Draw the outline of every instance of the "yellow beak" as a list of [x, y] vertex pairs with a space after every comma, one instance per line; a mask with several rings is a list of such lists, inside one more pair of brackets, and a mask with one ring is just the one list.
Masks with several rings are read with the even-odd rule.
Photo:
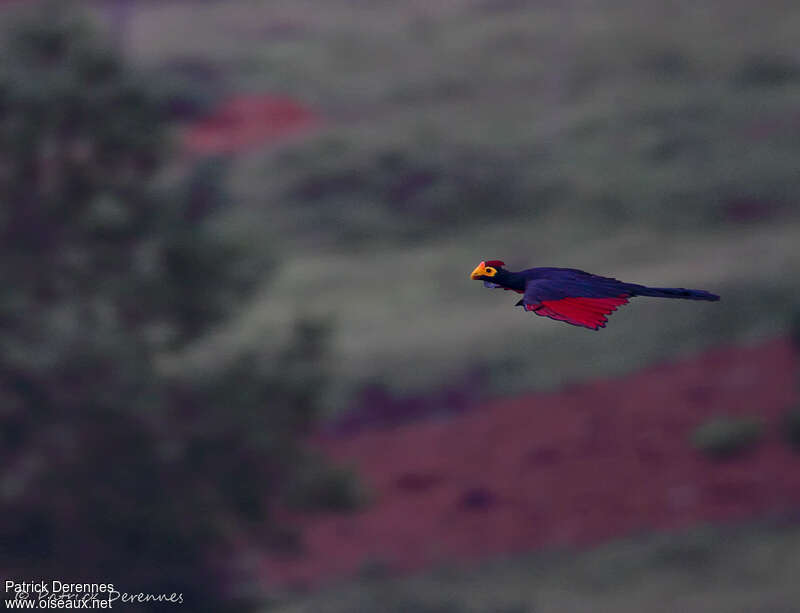
[[473, 280], [478, 280], [482, 276], [486, 276], [486, 269], [485, 262], [482, 261], [472, 272], [470, 278]]

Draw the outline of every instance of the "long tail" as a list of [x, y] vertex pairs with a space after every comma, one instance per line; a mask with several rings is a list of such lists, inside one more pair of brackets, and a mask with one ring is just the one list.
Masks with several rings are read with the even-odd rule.
[[673, 298], [693, 300], [717, 301], [721, 300], [719, 296], [703, 290], [699, 290], [680, 288], [656, 288], [644, 286], [634, 285], [632, 295], [667, 298]]

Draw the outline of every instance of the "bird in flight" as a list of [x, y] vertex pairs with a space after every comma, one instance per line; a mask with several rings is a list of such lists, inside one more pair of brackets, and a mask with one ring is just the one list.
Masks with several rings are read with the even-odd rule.
[[707, 291], [679, 288], [657, 288], [622, 282], [615, 279], [591, 274], [577, 269], [561, 268], [533, 268], [515, 272], [506, 270], [504, 262], [497, 260], [482, 261], [472, 272], [470, 278], [483, 281], [486, 287], [515, 291], [523, 296], [515, 305], [538, 315], [595, 330], [605, 327], [608, 315], [619, 307], [628, 303], [630, 298], [637, 296], [713, 301], [718, 301], [720, 297]]

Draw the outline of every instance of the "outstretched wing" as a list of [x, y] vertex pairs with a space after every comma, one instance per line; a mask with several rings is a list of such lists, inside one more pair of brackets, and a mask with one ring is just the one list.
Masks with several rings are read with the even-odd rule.
[[615, 280], [583, 273], [562, 278], [541, 278], [528, 281], [523, 299], [517, 304], [538, 315], [595, 330], [605, 327], [608, 316], [620, 306], [628, 303], [629, 293], [625, 291], [625, 284]]

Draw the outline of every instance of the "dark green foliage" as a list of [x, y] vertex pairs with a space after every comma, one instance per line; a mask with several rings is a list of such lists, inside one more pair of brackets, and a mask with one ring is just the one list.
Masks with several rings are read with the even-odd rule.
[[393, 575], [391, 564], [384, 559], [378, 556], [374, 556], [364, 560], [359, 568], [358, 577], [364, 581], [380, 581], [389, 580]]
[[643, 70], [663, 78], [675, 78], [682, 77], [691, 72], [691, 62], [689, 58], [680, 48], [669, 48], [651, 52], [646, 55], [640, 63]]
[[321, 458], [311, 456], [305, 459], [286, 495], [286, 503], [289, 508], [305, 511], [319, 510], [340, 512], [353, 510], [364, 504], [366, 500], [366, 495], [360, 483], [352, 471], [339, 467], [332, 467], [325, 465]]
[[786, 412], [783, 418], [781, 426], [783, 436], [787, 443], [796, 451], [800, 452], [800, 409], [795, 408]]
[[701, 529], [696, 529], [679, 541], [672, 538], [665, 538], [654, 544], [648, 563], [656, 568], [687, 569], [693, 569], [699, 572], [706, 568], [712, 563], [718, 536]]
[[385, 238], [405, 238], [422, 235], [438, 229], [479, 223], [499, 214], [528, 211], [541, 214], [552, 202], [552, 191], [559, 188], [540, 179], [531, 184], [527, 178], [531, 165], [512, 153], [498, 152], [482, 152], [454, 147], [401, 147], [353, 153], [330, 144], [307, 147], [285, 157], [281, 165], [298, 177], [280, 198], [287, 206], [313, 208], [315, 218], [331, 220], [328, 227], [349, 242], [369, 239], [378, 236]]
[[790, 325], [790, 332], [791, 338], [793, 343], [796, 348], [800, 349], [800, 309], [796, 309], [791, 316]]
[[[182, 592], [191, 611], [234, 609], [216, 572], [234, 560], [233, 540], [256, 526], [266, 545], [296, 549], [299, 536], [269, 522], [269, 505], [292, 487], [291, 470], [305, 454], [298, 444], [317, 416], [319, 392], [324, 384], [325, 327], [313, 323], [299, 323], [286, 346], [232, 359], [225, 367], [203, 373], [166, 374], [159, 360], [226, 319], [246, 299], [259, 272], [238, 243], [220, 232], [214, 214], [224, 200], [221, 184], [224, 168], [207, 163], [178, 185], [157, 189], [159, 172], [169, 158], [167, 108], [82, 22], [56, 9], [18, 24], [10, 30], [0, 69], [0, 358], [0, 567], [25, 577], [114, 582], [120, 591], [154, 593]], [[322, 489], [324, 502], [336, 495]]]
[[183, 121], [194, 119], [211, 112], [225, 90], [224, 81], [220, 70], [212, 64], [196, 58], [183, 58], [170, 61], [155, 74], [151, 76], [152, 86], [162, 99], [164, 109], [170, 118]]
[[695, 448], [712, 458], [721, 460], [730, 458], [740, 455], [754, 447], [761, 438], [763, 431], [763, 423], [759, 418], [743, 417], [722, 417], [714, 418], [699, 426], [692, 432], [691, 441]]
[[399, 599], [392, 603], [388, 609], [392, 613], [464, 613], [464, 609], [456, 603], [447, 601], [435, 602], [427, 602], [423, 600], [412, 597], [403, 599]]
[[748, 87], [763, 87], [784, 85], [788, 83], [800, 81], [800, 62], [790, 56], [772, 55], [756, 55], [744, 62], [734, 76], [734, 80], [737, 85]]

